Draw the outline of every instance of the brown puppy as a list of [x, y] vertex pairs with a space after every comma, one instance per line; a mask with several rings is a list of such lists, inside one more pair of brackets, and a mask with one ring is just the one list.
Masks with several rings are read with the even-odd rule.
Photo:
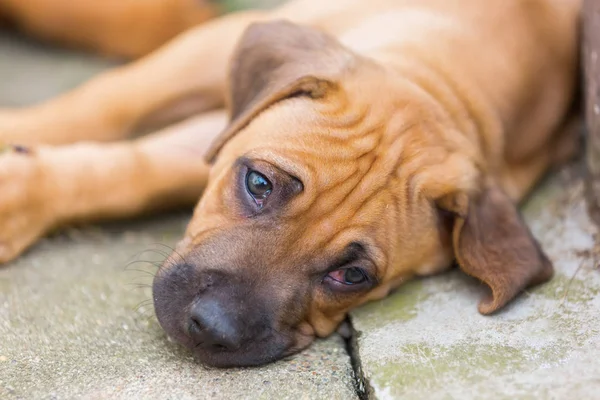
[[[75, 92], [35, 109], [0, 114], [0, 139], [33, 145], [30, 155], [13, 151], [3, 159], [5, 178], [14, 195], [0, 204], [1, 225], [15, 237], [0, 233], [0, 259], [10, 260], [50, 226], [75, 220], [121, 216], [187, 202], [203, 189], [206, 171], [191, 147], [195, 143], [197, 152], [225, 121], [221, 115], [206, 116], [132, 144], [43, 146], [39, 143], [64, 144], [82, 139], [111, 140], [125, 137], [137, 126], [205, 110], [227, 101], [230, 116], [228, 125], [206, 153], [213, 162], [209, 182], [183, 240], [158, 273], [153, 286], [156, 315], [167, 333], [194, 351], [205, 363], [220, 366], [263, 364], [304, 348], [317, 336], [326, 336], [334, 331], [349, 310], [369, 300], [378, 299], [411, 277], [439, 273], [456, 261], [464, 271], [489, 285], [492, 294], [478, 305], [480, 313], [494, 313], [526, 287], [550, 279], [553, 268], [519, 217], [515, 205], [549, 167], [573, 154], [577, 140], [570, 113], [576, 83], [578, 0], [435, 0], [297, 1], [268, 15], [247, 13], [230, 16], [193, 30], [148, 59], [99, 78]], [[228, 59], [232, 62], [228, 86], [224, 70]], [[26, 188], [34, 205], [18, 197]]]

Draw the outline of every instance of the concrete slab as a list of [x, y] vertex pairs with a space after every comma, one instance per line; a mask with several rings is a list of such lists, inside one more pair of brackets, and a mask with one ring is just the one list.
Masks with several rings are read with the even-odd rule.
[[10, 107], [34, 104], [49, 98], [74, 87], [83, 81], [103, 70], [117, 64], [115, 61], [108, 60], [63, 49], [47, 47], [35, 42], [13, 34], [0, 30], [0, 107]]
[[598, 233], [588, 218], [582, 196], [583, 186], [577, 167], [571, 167], [546, 182], [529, 201], [524, 210], [527, 221], [554, 263], [557, 273], [552, 281], [523, 295], [503, 312], [492, 317], [478, 315], [476, 305], [484, 290], [479, 283], [458, 271], [409, 283], [384, 301], [368, 305], [353, 313], [354, 328], [358, 331], [357, 356], [361, 363], [364, 377], [370, 385], [372, 396], [379, 399], [397, 398], [410, 399], [473, 399], [477, 398], [510, 399], [571, 399], [600, 397], [600, 273], [595, 262], [594, 236]]

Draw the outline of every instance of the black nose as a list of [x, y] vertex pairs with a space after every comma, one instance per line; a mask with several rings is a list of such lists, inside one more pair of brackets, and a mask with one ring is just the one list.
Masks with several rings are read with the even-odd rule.
[[190, 310], [189, 326], [188, 330], [191, 337], [197, 343], [196, 347], [201, 347], [213, 351], [233, 351], [239, 349], [242, 343], [242, 334], [234, 315], [227, 312], [218, 300], [210, 299], [200, 299], [193, 304]]

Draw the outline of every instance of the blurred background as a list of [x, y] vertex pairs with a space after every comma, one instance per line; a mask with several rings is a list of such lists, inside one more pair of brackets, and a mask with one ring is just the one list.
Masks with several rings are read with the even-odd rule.
[[72, 88], [101, 71], [143, 56], [193, 26], [227, 13], [253, 8], [271, 8], [287, 0], [74, 0], [0, 0], [0, 108], [25, 106], [40, 102]]

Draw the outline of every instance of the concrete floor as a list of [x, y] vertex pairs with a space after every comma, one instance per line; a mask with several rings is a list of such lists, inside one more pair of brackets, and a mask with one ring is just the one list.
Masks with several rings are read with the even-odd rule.
[[[0, 399], [13, 398], [272, 398], [349, 399], [358, 397], [354, 384], [359, 381], [371, 398], [448, 399], [494, 398], [553, 399], [600, 398], [600, 272], [594, 263], [596, 230], [587, 217], [582, 198], [582, 184], [577, 166], [569, 167], [546, 182], [525, 207], [526, 219], [556, 265], [557, 275], [552, 282], [528, 292], [497, 316], [483, 318], [475, 309], [482, 287], [457, 271], [407, 284], [386, 300], [365, 306], [352, 314], [357, 340], [350, 353], [360, 368], [355, 378], [343, 340], [335, 335], [290, 359], [260, 368], [225, 370], [207, 369], [193, 361], [186, 352], [168, 341], [160, 329], [146, 300], [151, 299], [148, 285], [164, 244], [172, 246], [181, 235], [189, 214], [172, 214], [144, 220], [74, 230], [46, 239], [14, 263], [0, 270]], [[105, 60], [41, 46], [0, 33], [0, 108], [35, 103], [67, 89], [112, 64]], [[151, 261], [132, 264], [136, 260]]]

